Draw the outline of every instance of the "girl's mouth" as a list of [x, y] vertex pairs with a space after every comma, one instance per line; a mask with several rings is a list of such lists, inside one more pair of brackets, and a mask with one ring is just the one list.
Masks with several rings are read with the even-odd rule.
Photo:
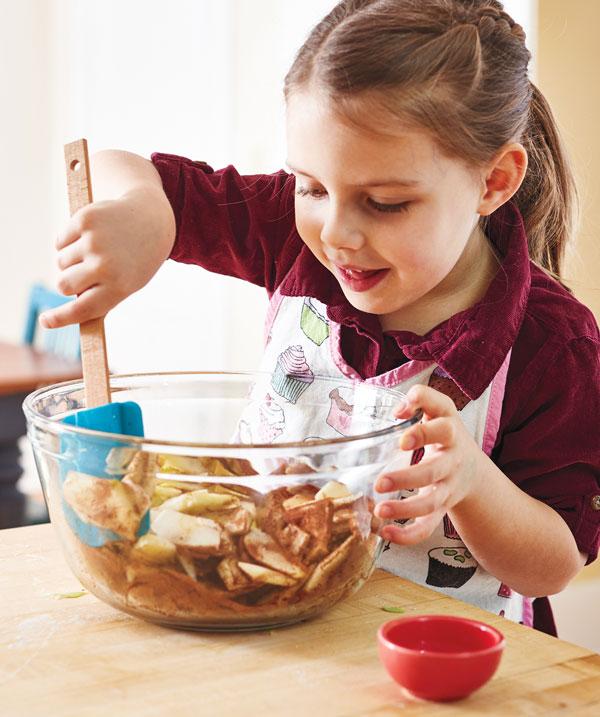
[[353, 291], [362, 292], [369, 290], [379, 283], [388, 273], [389, 269], [364, 270], [348, 267], [336, 266], [336, 272], [340, 280]]

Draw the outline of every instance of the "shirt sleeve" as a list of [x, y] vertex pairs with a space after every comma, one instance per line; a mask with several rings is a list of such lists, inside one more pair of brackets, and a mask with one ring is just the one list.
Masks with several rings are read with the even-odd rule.
[[569, 341], [563, 351], [550, 362], [538, 385], [529, 385], [524, 408], [513, 419], [495, 449], [492, 458], [505, 474], [525, 492], [549, 505], [559, 513], [572, 531], [580, 551], [588, 554], [588, 564], [597, 557], [600, 538], [600, 343], [596, 337], [581, 337]]
[[180, 262], [196, 264], [210, 271], [236, 277], [266, 288], [272, 293], [288, 272], [302, 247], [302, 243], [295, 229], [294, 210], [294, 176], [282, 171], [268, 175], [240, 175], [232, 165], [215, 172], [208, 164], [173, 155], [153, 153], [151, 159], [161, 178], [164, 190], [174, 211], [177, 229], [176, 240], [170, 258]]

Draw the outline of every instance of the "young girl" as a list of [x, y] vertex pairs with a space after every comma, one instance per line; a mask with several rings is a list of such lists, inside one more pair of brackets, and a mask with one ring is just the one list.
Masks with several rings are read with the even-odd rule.
[[308, 36], [285, 80], [289, 172], [242, 177], [231, 166], [217, 172], [204, 163], [158, 153], [150, 161], [124, 152], [103, 152], [93, 159], [96, 202], [75, 214], [58, 241], [61, 291], [78, 299], [43, 316], [44, 326], [56, 327], [101, 316], [149, 280], [167, 257], [264, 285], [272, 299], [263, 369], [278, 374], [287, 366], [289, 381], [274, 378], [269, 398], [280, 409], [305, 397], [285, 394], [308, 371], [397, 387], [409, 394], [399, 418], [422, 408], [426, 419], [403, 435], [402, 448], [413, 451], [413, 466], [379, 477], [376, 489], [390, 496], [377, 507], [380, 516], [391, 521], [382, 532], [387, 542], [379, 565], [395, 573], [546, 631], [555, 631], [546, 596], [559, 592], [598, 551], [600, 515], [600, 444], [597, 425], [600, 412], [599, 331], [593, 316], [560, 283], [562, 257], [572, 230], [575, 188], [549, 107], [527, 75], [529, 57], [523, 32], [496, 0], [342, 0]]

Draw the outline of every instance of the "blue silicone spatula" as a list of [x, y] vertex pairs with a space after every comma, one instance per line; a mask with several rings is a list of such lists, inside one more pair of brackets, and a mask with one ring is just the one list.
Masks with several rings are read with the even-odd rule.
[[[85, 408], [64, 418], [63, 422], [77, 427], [105, 433], [135, 436], [144, 436], [141, 407], [135, 402], [111, 402], [104, 323], [104, 317], [80, 324], [81, 356], [83, 373]], [[108, 472], [107, 457], [111, 450], [124, 444], [111, 439], [91, 434], [66, 434], [61, 437], [61, 474], [63, 482], [71, 472], [112, 480], [117, 480], [123, 477]], [[64, 149], [70, 210], [71, 215], [92, 201], [92, 193], [87, 141], [81, 139], [65, 145]], [[112, 531], [84, 521], [63, 499], [63, 509], [71, 527], [82, 541], [96, 548], [111, 540], [119, 540], [123, 537]], [[140, 524], [138, 536], [148, 531], [149, 514], [145, 515]]]

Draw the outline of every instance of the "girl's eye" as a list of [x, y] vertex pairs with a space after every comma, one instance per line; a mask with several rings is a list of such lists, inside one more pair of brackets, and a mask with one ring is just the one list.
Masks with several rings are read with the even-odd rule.
[[310, 196], [310, 197], [319, 199], [325, 196], [326, 194], [325, 190], [315, 189], [310, 189], [303, 187], [296, 187], [296, 195], [303, 197]]
[[367, 203], [377, 211], [382, 212], [391, 212], [389, 213], [407, 211], [409, 206], [409, 202], [405, 202], [392, 204], [382, 203], [377, 202], [369, 198]]
[[[368, 205], [379, 212], [386, 213], [395, 213], [407, 211], [409, 206], [409, 202], [395, 203], [381, 203], [369, 198], [367, 200]], [[316, 199], [321, 199], [328, 195], [324, 189], [310, 189], [305, 187], [297, 186], [296, 189], [296, 195], [302, 197], [310, 197]]]

